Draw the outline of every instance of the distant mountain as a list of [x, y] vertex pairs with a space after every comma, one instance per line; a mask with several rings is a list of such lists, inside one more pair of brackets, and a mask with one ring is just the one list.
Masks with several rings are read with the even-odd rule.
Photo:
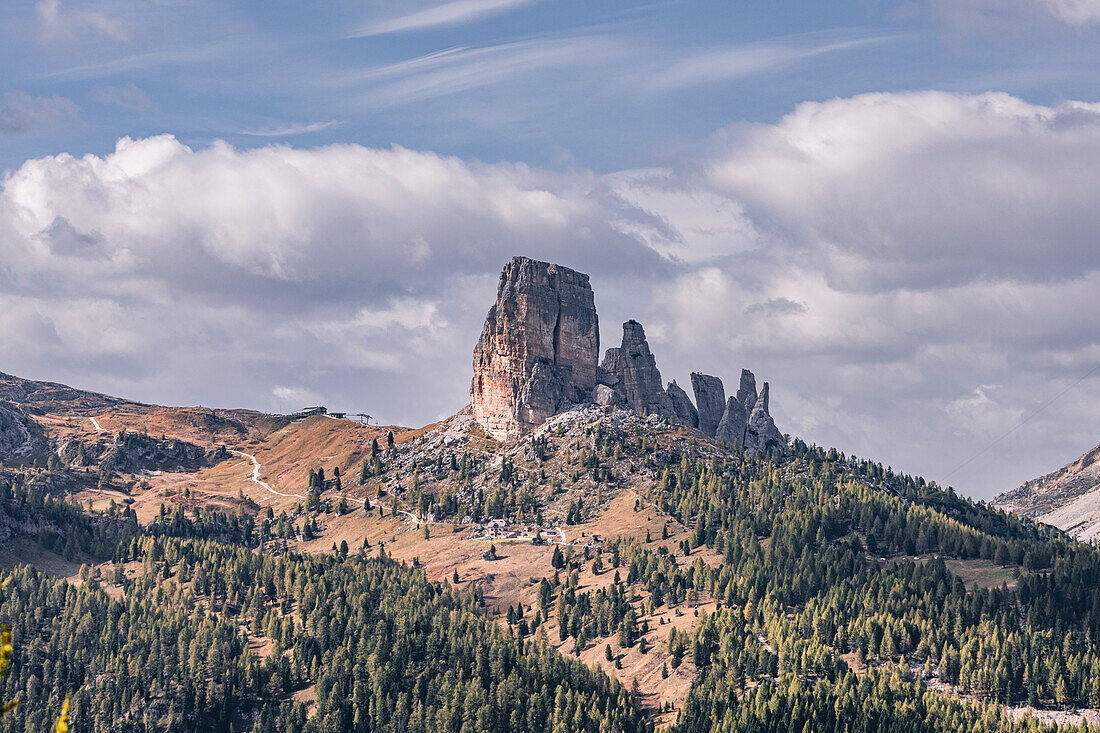
[[[286, 425], [290, 419], [250, 410], [218, 410], [202, 407], [172, 407], [142, 403], [57, 383], [24, 378], [0, 372], [0, 461], [20, 465], [46, 464], [51, 454], [69, 467], [105, 466], [115, 471], [170, 470], [206, 465], [211, 456], [221, 456], [218, 446], [236, 445], [248, 440], [262, 437]], [[119, 435], [120, 431], [129, 431], [131, 436]]]
[[77, 389], [58, 383], [26, 379], [0, 372], [0, 400], [5, 400], [26, 406], [40, 405], [54, 412], [71, 411], [78, 414], [81, 410], [91, 410], [136, 403], [99, 393]]
[[1027, 516], [1062, 529], [1084, 541], [1100, 537], [1100, 446], [1096, 446], [1074, 461], [1053, 472], [1026, 482], [1016, 489], [1003, 493], [994, 499], [995, 506]]

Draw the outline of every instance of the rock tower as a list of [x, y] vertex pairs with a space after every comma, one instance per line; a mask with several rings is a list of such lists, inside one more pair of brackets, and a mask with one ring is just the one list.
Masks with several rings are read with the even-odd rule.
[[480, 338], [474, 350], [471, 396], [475, 420], [497, 440], [511, 440], [543, 422], [565, 405], [589, 400], [596, 383], [596, 363], [599, 351], [599, 330], [593, 295], [588, 276], [568, 268], [517, 256], [501, 272], [496, 301], [490, 309]]

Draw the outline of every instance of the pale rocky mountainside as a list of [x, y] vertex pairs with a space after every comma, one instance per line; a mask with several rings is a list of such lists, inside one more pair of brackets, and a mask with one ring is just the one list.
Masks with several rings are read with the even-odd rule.
[[1085, 541], [1100, 537], [1100, 445], [1069, 464], [1049, 474], [1029, 481], [1015, 489], [1000, 495], [993, 500], [995, 505], [1058, 527]]

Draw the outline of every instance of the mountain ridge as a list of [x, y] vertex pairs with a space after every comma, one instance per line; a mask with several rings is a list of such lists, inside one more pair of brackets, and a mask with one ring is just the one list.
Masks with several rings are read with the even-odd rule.
[[1025, 482], [1015, 489], [1003, 493], [994, 498], [993, 504], [1052, 525], [1064, 530], [1084, 541], [1100, 538], [1100, 444], [1064, 466], [1047, 474]]

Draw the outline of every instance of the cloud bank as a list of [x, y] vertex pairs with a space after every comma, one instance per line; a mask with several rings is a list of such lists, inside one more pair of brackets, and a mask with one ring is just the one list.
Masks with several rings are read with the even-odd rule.
[[706, 153], [673, 167], [599, 175], [579, 169], [560, 174], [514, 163], [486, 164], [404, 149], [337, 145], [307, 150], [273, 146], [244, 151], [220, 143], [195, 151], [169, 136], [121, 141], [109, 156], [34, 158], [7, 175], [0, 190], [0, 339], [5, 371], [74, 383], [148, 400], [286, 409], [293, 399], [321, 397], [338, 407], [405, 423], [424, 423], [456, 409], [466, 401], [472, 349], [503, 262], [517, 253], [560, 262], [591, 274], [607, 346], [618, 341], [621, 320], [642, 319], [666, 379], [684, 381], [693, 368], [733, 378], [744, 365], [772, 383], [774, 412], [782, 429], [985, 495], [1055, 467], [1098, 441], [1100, 380], [1088, 379], [977, 461], [955, 468], [1100, 360], [1100, 254], [1094, 242], [1100, 223], [1100, 106], [1074, 102], [1043, 108], [1000, 93], [972, 96], [926, 92], [870, 95], [801, 105], [773, 125], [738, 125], [715, 136]]

